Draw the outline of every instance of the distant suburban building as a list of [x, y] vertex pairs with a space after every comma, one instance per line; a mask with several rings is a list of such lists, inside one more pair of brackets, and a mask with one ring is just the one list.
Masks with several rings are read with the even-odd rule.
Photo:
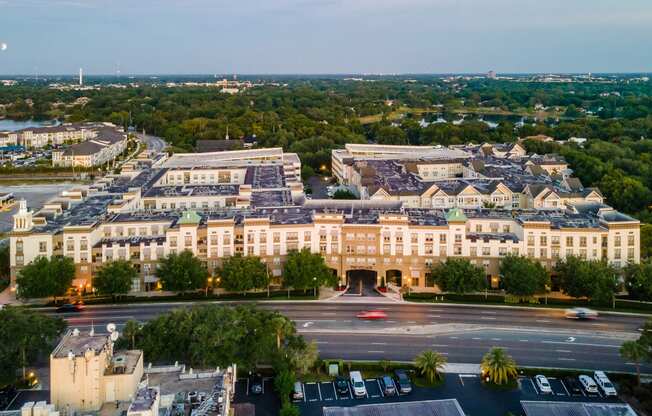
[[93, 135], [86, 140], [76, 144], [63, 148], [53, 150], [52, 155], [52, 162], [53, 166], [67, 167], [92, 167], [99, 166], [114, 160], [127, 148], [127, 134], [120, 130], [114, 127], [103, 127], [93, 131]]

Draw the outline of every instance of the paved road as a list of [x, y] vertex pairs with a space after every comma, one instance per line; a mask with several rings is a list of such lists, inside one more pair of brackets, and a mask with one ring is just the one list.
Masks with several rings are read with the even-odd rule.
[[[478, 363], [485, 352], [493, 346], [505, 347], [521, 365], [552, 367], [599, 369], [614, 371], [635, 371], [635, 367], [621, 360], [617, 349], [624, 340], [636, 338], [645, 318], [640, 316], [603, 314], [596, 321], [575, 321], [564, 319], [562, 310], [522, 309], [423, 304], [389, 303], [372, 303], [300, 302], [277, 302], [261, 303], [260, 307], [281, 312], [296, 322], [298, 330], [308, 338], [316, 341], [324, 358], [412, 360], [417, 353], [427, 349], [433, 349], [445, 354], [452, 363]], [[70, 325], [85, 330], [93, 323], [97, 331], [110, 322], [120, 325], [130, 318], [145, 321], [176, 307], [184, 307], [179, 304], [141, 304], [89, 307], [79, 314], [64, 314]], [[387, 321], [362, 321], [355, 318], [358, 311], [372, 308], [383, 309], [388, 315]], [[645, 372], [652, 373], [652, 366], [643, 367]]]
[[162, 138], [155, 136], [140, 133], [136, 133], [136, 137], [141, 141], [145, 143], [148, 149], [148, 150], [156, 152], [162, 152], [166, 148], [167, 144]]

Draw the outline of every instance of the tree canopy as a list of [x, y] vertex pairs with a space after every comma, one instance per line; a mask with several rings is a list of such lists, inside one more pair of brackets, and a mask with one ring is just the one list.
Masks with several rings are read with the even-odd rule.
[[334, 286], [336, 282], [337, 278], [327, 266], [321, 254], [311, 253], [309, 249], [305, 248], [300, 251], [292, 251], [288, 253], [284, 267], [283, 274], [283, 281], [285, 286], [303, 290], [316, 287], [327, 286]]
[[221, 280], [220, 281], [221, 287], [229, 291], [240, 292], [248, 291], [254, 289], [261, 289], [267, 287], [269, 283], [269, 278], [266, 265], [260, 261], [260, 258], [256, 256], [242, 256], [240, 253], [224, 259], [222, 267], [215, 271]]
[[573, 256], [558, 261], [555, 270], [559, 279], [559, 284], [563, 292], [568, 295], [576, 298], [585, 297], [589, 299], [594, 303], [602, 305], [610, 304], [618, 287], [618, 280], [616, 270], [605, 261], [590, 260], [586, 260]]
[[50, 257], [52, 258], [39, 257], [29, 264], [25, 266], [20, 270], [16, 280], [17, 286], [17, 296], [20, 298], [28, 298], [61, 297], [70, 289], [75, 273], [75, 268], [73, 260], [69, 257], [57, 256]]
[[529, 297], [546, 291], [546, 287], [550, 282], [550, 276], [543, 266], [537, 261], [526, 257], [513, 255], [508, 255], [501, 260], [500, 271], [503, 286], [508, 294], [523, 297]]
[[[148, 360], [170, 362], [179, 361], [195, 367], [227, 366], [234, 363], [246, 369], [252, 369], [258, 364], [271, 364], [280, 359], [287, 360], [291, 369], [295, 368], [293, 363], [299, 360], [306, 348], [306, 344], [301, 337], [297, 335], [294, 324], [279, 313], [258, 309], [248, 305], [232, 306], [208, 305], [176, 309], [145, 323], [140, 329], [134, 328], [128, 337], [134, 339], [136, 346], [142, 349]], [[282, 326], [284, 343], [277, 349], [277, 332], [271, 322], [279, 319], [288, 320], [288, 324]]]
[[13, 382], [17, 377], [17, 372], [22, 366], [23, 370], [23, 379], [25, 376], [25, 367], [29, 365], [43, 354], [50, 352], [54, 344], [66, 327], [65, 321], [60, 318], [53, 318], [28, 309], [6, 306], [0, 310], [0, 360], [0, 384]]
[[632, 298], [648, 302], [652, 301], [652, 262], [649, 260], [639, 264], [629, 263], [623, 272], [625, 280], [625, 288], [627, 292]]
[[207, 270], [201, 261], [189, 250], [185, 250], [179, 254], [174, 253], [161, 260], [158, 267], [157, 274], [163, 286], [164, 290], [183, 292], [195, 290], [205, 287], [207, 284], [208, 274]]
[[133, 281], [138, 275], [134, 267], [130, 262], [123, 260], [117, 260], [105, 264], [98, 270], [92, 284], [100, 295], [110, 295], [114, 296], [128, 293], [131, 289]]
[[479, 291], [485, 289], [487, 285], [486, 276], [484, 269], [475, 265], [471, 264], [469, 260], [461, 258], [449, 258], [444, 262], [438, 263], [431, 268], [431, 276], [439, 288], [444, 292], [465, 293]]

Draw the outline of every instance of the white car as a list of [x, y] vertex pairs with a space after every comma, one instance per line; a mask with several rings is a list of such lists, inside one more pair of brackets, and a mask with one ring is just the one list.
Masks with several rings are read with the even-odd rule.
[[536, 374], [535, 379], [537, 386], [542, 394], [548, 394], [552, 393], [552, 389], [550, 384], [547, 378], [543, 375], [537, 375]]
[[580, 375], [578, 378], [585, 391], [589, 393], [598, 393], [598, 387], [597, 385], [591, 377], [587, 375]]
[[569, 319], [576, 319], [580, 320], [589, 319], [594, 319], [598, 317], [598, 313], [591, 309], [587, 308], [583, 308], [577, 307], [579, 308], [573, 308], [565, 310], [565, 317]]
[[603, 371], [594, 371], [594, 378], [597, 384], [606, 396], [618, 396], [617, 392], [614, 386]]
[[351, 384], [353, 388], [353, 394], [357, 397], [366, 397], [367, 393], [364, 381], [360, 372], [358, 371], [351, 371], [349, 375]]

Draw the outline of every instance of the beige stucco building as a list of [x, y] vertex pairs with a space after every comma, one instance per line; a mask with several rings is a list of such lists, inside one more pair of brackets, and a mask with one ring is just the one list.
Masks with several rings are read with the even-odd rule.
[[103, 403], [119, 401], [132, 401], [143, 375], [143, 353], [137, 350], [113, 351], [113, 343], [107, 334], [80, 333], [77, 329], [66, 334], [50, 356], [50, 400], [61, 413], [70, 415], [74, 412], [89, 412], [99, 410]]

